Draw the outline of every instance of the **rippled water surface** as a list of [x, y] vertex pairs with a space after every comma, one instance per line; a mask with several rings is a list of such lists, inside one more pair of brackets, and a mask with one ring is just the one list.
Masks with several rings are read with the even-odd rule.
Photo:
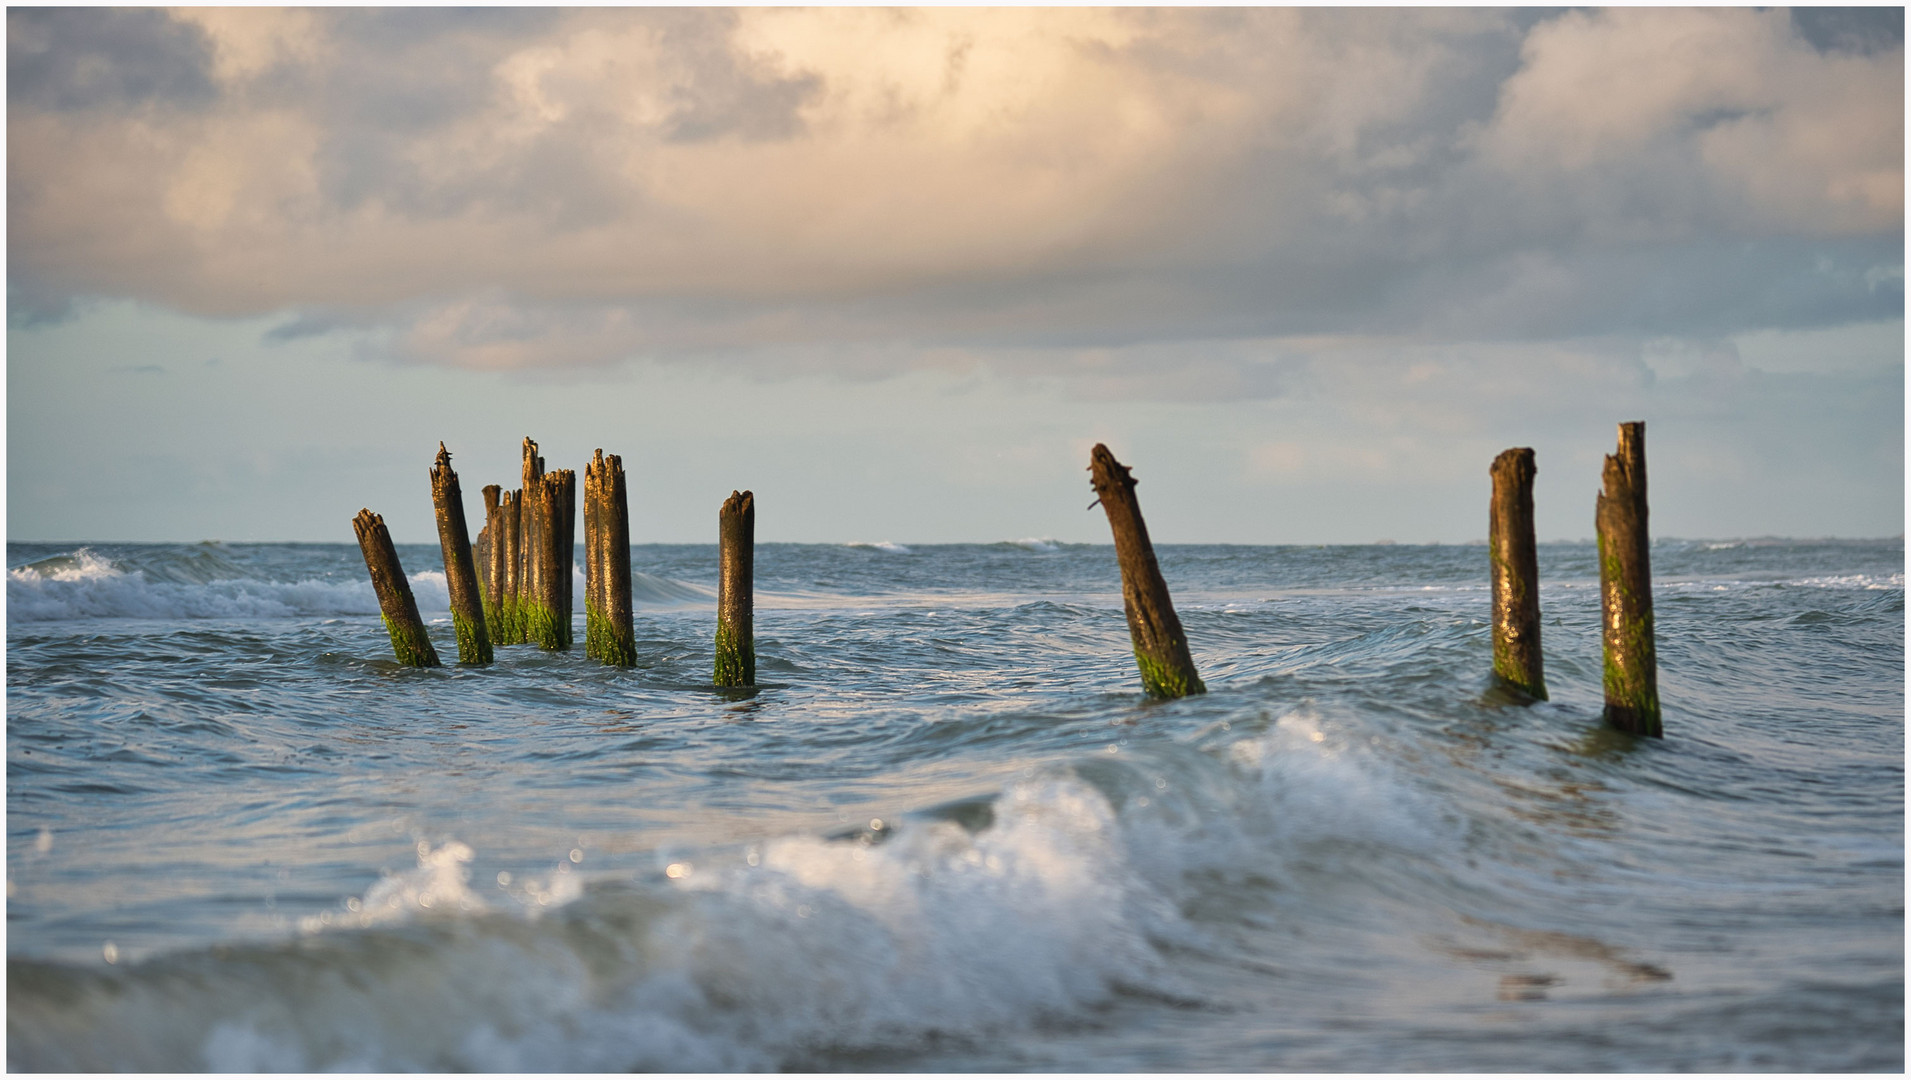
[[[1162, 704], [1139, 695], [1111, 548], [1032, 541], [970, 546], [760, 546], [756, 554], [758, 689], [711, 689], [715, 546], [634, 547], [639, 667], [603, 668], [576, 652], [507, 647], [492, 668], [399, 669], [354, 545], [9, 545], [7, 599], [8, 1066], [16, 1069], [299, 1070], [1902, 1070], [1904, 1063], [1904, 561], [1893, 542], [1657, 543], [1653, 552], [1666, 740], [1636, 740], [1601, 727], [1597, 572], [1590, 545], [1541, 546], [1548, 703], [1522, 707], [1492, 692], [1484, 547], [1163, 547], [1159, 555], [1210, 694]], [[399, 549], [442, 655], [456, 656], [435, 545]]]

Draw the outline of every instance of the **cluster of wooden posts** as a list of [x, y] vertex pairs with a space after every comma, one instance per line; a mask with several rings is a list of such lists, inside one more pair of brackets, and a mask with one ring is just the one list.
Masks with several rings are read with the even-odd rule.
[[[526, 643], [560, 651], [572, 647], [572, 567], [575, 479], [572, 470], [546, 472], [535, 441], [524, 439], [521, 489], [504, 493], [497, 484], [483, 488], [486, 522], [475, 543], [468, 539], [458, 479], [442, 442], [430, 475], [460, 663], [490, 664], [493, 646]], [[1637, 735], [1662, 736], [1651, 598], [1643, 421], [1619, 424], [1617, 453], [1606, 457], [1595, 513], [1602, 598], [1605, 716], [1612, 725]], [[1547, 699], [1540, 644], [1539, 592], [1532, 492], [1536, 469], [1532, 448], [1513, 448], [1494, 459], [1489, 519], [1494, 675], [1500, 682], [1533, 700]], [[1090, 480], [1111, 527], [1122, 580], [1125, 612], [1144, 691], [1169, 699], [1205, 692], [1159, 567], [1135, 495], [1136, 480], [1103, 444], [1091, 450]], [[586, 654], [608, 665], [635, 665], [626, 488], [620, 459], [598, 450], [585, 471]], [[753, 609], [754, 504], [751, 491], [732, 492], [719, 512], [719, 587], [713, 682], [721, 686], [754, 686]], [[419, 667], [439, 665], [381, 517], [366, 509], [354, 523], [398, 661]]]
[[[486, 520], [475, 541], [469, 538], [459, 481], [443, 442], [429, 474], [460, 664], [493, 663], [493, 647], [528, 643], [552, 651], [572, 648], [575, 473], [571, 470], [546, 471], [535, 440], [524, 439], [520, 488], [509, 492], [494, 484], [482, 489]], [[598, 449], [585, 469], [585, 654], [610, 666], [634, 666], [637, 660], [632, 615], [628, 504], [621, 459]], [[754, 529], [753, 495], [734, 491], [720, 512], [721, 561], [715, 683], [727, 686], [754, 685], [753, 614], [751, 584]], [[440, 666], [382, 517], [363, 508], [353, 522], [397, 659], [403, 664], [424, 667]]]

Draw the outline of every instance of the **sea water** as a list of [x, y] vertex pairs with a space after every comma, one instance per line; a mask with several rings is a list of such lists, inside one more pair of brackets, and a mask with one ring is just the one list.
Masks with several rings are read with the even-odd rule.
[[[1590, 543], [1540, 546], [1547, 703], [1521, 704], [1492, 688], [1487, 554], [1483, 546], [1162, 546], [1158, 554], [1209, 694], [1165, 703], [1140, 694], [1111, 547], [1026, 540], [988, 545], [759, 545], [756, 557], [756, 689], [712, 689], [714, 545], [633, 547], [638, 667], [605, 668], [575, 651], [502, 648], [493, 667], [398, 668], [355, 546], [9, 544], [7, 595], [7, 1065], [20, 1070], [1901, 1070], [1904, 1066], [1904, 553], [1901, 539], [1879, 542], [1656, 542], [1652, 551], [1665, 739], [1637, 739], [1602, 727], [1597, 565]], [[399, 547], [441, 656], [456, 657], [436, 545]]]

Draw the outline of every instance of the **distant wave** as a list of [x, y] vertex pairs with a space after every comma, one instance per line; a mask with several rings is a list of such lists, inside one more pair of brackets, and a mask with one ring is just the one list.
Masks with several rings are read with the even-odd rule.
[[1901, 572], [1880, 576], [1861, 574], [1823, 576], [1800, 579], [1789, 584], [1825, 588], [1860, 588], [1870, 590], [1881, 590], [1893, 588], [1902, 588], [1905, 584], [1905, 575]]
[[[127, 570], [86, 548], [7, 571], [7, 616], [9, 623], [88, 618], [143, 618], [166, 619], [374, 615], [380, 611], [369, 580], [276, 582], [242, 579], [197, 583], [149, 580], [144, 570]], [[409, 577], [421, 609], [448, 609], [443, 572], [427, 571]]]
[[[702, 586], [632, 570], [632, 604], [639, 607], [663, 607], [710, 603], [715, 599], [714, 591]], [[581, 574], [574, 595], [583, 596]]]
[[[378, 601], [368, 578], [277, 582], [237, 576], [204, 581], [164, 579], [186, 576], [168, 567], [128, 569], [88, 548], [50, 557], [7, 571], [7, 617], [9, 624], [95, 618], [174, 619], [273, 618], [379, 615]], [[636, 607], [666, 607], [706, 603], [714, 597], [710, 590], [681, 581], [633, 571], [631, 596]], [[443, 570], [423, 570], [407, 576], [420, 613], [433, 616], [449, 612], [448, 586]], [[573, 564], [573, 598], [584, 596], [583, 572]]]
[[1060, 542], [1052, 538], [1025, 538], [1005, 542], [1014, 546], [1037, 552], [1054, 552], [1060, 550]]
[[909, 555], [914, 553], [910, 547], [885, 540], [874, 542], [858, 541], [849, 543], [844, 546], [855, 548], [866, 548], [880, 551], [891, 554]]

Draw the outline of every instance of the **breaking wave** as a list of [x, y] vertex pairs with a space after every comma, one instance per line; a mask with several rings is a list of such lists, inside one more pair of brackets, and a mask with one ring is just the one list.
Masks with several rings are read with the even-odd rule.
[[[9, 1066], [29, 1070], [392, 1071], [712, 1071], [802, 1069], [812, 1053], [895, 1048], [1085, 1018], [1123, 993], [1203, 1004], [1204, 989], [1178, 972], [1163, 951], [1214, 949], [1181, 909], [1209, 878], [1242, 871], [1302, 877], [1331, 851], [1385, 845], [1396, 856], [1458, 840], [1424, 821], [1376, 762], [1326, 741], [1314, 720], [1297, 714], [1235, 744], [1204, 753], [1185, 746], [1127, 758], [1114, 753], [1014, 782], [996, 794], [826, 836], [788, 835], [750, 844], [658, 853], [652, 873], [587, 881], [563, 859], [549, 875], [471, 886], [466, 843], [417, 844], [417, 864], [302, 922], [292, 941], [184, 952], [107, 969], [31, 961], [10, 962]], [[1357, 811], [1346, 810], [1346, 791], [1362, 792]]]

